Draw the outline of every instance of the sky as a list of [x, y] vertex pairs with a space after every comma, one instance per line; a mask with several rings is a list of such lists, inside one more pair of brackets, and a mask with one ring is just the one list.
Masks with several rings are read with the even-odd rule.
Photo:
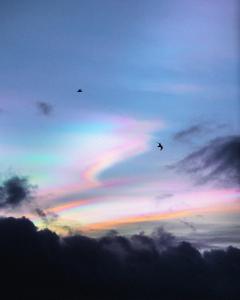
[[[46, 226], [61, 234], [66, 234], [66, 228], [90, 235], [97, 236], [113, 228], [126, 235], [141, 231], [148, 232], [160, 224], [178, 236], [183, 236], [196, 243], [200, 241], [214, 247], [231, 245], [239, 246], [240, 181], [239, 168], [240, 131], [239, 110], [239, 37], [237, 0], [129, 1], [106, 0], [74, 1], [45, 1], [0, 1], [1, 38], [0, 77], [0, 182], [13, 175], [26, 176], [35, 187], [34, 196], [36, 205], [48, 213], [57, 215], [57, 219]], [[39, 227], [47, 225], [34, 212], [33, 205], [24, 205], [17, 209], [1, 208], [1, 215], [27, 216]], [[161, 152], [157, 147], [158, 141], [165, 147]], [[79, 88], [84, 91], [77, 94]]]

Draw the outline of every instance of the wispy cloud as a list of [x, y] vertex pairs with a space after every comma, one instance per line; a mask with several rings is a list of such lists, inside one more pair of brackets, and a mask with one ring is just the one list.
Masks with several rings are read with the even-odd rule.
[[215, 124], [212, 122], [202, 122], [200, 123], [196, 123], [183, 129], [178, 131], [173, 135], [173, 139], [176, 141], [181, 142], [190, 142], [195, 140], [196, 141], [204, 136], [208, 136], [215, 133], [215, 136], [219, 131], [221, 132], [227, 128], [227, 124]]
[[240, 182], [240, 136], [224, 136], [226, 137], [217, 138], [210, 141], [207, 145], [202, 147], [186, 156], [186, 157], [175, 165], [175, 167], [178, 171], [182, 171], [187, 173], [194, 177], [198, 184], [213, 183], [221, 184], [229, 186], [239, 186]]
[[173, 197], [175, 195], [171, 193], [164, 193], [162, 194], [161, 194], [155, 197], [156, 200], [160, 200]]
[[197, 137], [195, 136], [199, 137], [202, 133], [206, 131], [206, 127], [205, 126], [200, 124], [195, 124], [197, 125], [193, 125], [183, 130], [181, 130], [174, 134], [173, 138], [177, 141], [185, 141], [190, 139], [194, 136]]
[[186, 219], [182, 219], [178, 221], [182, 223], [187, 227], [191, 229], [191, 230], [195, 232], [197, 230], [196, 227], [193, 222], [187, 221]]
[[202, 92], [204, 89], [204, 87], [200, 85], [196, 84], [186, 83], [152, 83], [143, 88], [145, 89], [144, 90], [152, 92], [157, 92], [167, 94], [192, 94]]

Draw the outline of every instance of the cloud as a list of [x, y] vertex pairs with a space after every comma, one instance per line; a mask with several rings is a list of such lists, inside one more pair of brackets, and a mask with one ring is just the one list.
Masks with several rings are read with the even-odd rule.
[[31, 185], [26, 177], [13, 176], [3, 182], [0, 186], [0, 208], [8, 208], [15, 209], [19, 208], [23, 204], [29, 204], [29, 208], [39, 217], [40, 217], [43, 223], [47, 226], [51, 224], [57, 220], [58, 216], [56, 213], [47, 211], [42, 209], [43, 208], [36, 207], [37, 205], [33, 196], [33, 192], [36, 188], [36, 186]]
[[194, 224], [193, 223], [186, 220], [179, 220], [179, 222], [183, 223], [185, 225], [193, 231], [195, 232], [197, 230]]
[[[76, 194], [80, 192], [97, 188], [103, 188], [107, 186], [109, 191], [109, 185], [122, 185], [124, 180], [107, 176], [103, 178], [103, 173], [117, 165], [144, 153], [148, 151], [151, 145], [152, 133], [164, 127], [160, 121], [154, 121], [138, 120], [126, 117], [114, 116], [109, 115], [98, 119], [92, 117], [86, 122], [77, 120], [75, 126], [72, 120], [69, 125], [65, 123], [67, 135], [57, 129], [56, 134], [54, 152], [49, 148], [51, 154], [46, 172], [48, 172], [48, 177], [54, 178], [54, 185], [49, 189], [44, 192], [54, 194], [60, 198], [72, 194]], [[45, 165], [39, 169], [40, 175], [43, 179], [41, 183], [49, 186], [46, 176], [43, 172]], [[41, 152], [41, 156], [49, 157], [49, 152], [45, 153]], [[53, 164], [53, 168], [49, 168], [49, 164]], [[81, 155], [81, 163], [78, 162]], [[79, 174], [81, 174], [81, 180], [79, 180]], [[39, 168], [38, 164], [35, 168]]]
[[[199, 226], [199, 230], [190, 232], [186, 237], [185, 235], [184, 240], [189, 242], [194, 245], [198, 248], [205, 249], [217, 248], [222, 249], [226, 247], [230, 244], [233, 246], [239, 247], [240, 243], [239, 236], [240, 225], [237, 223], [233, 224], [224, 224], [224, 226], [218, 225], [217, 226], [211, 223], [200, 223]], [[182, 240], [183, 237], [177, 237]]]
[[161, 250], [166, 249], [170, 247], [176, 246], [177, 242], [175, 236], [170, 233], [165, 231], [163, 227], [157, 227], [153, 232], [151, 236], [155, 242]]
[[155, 83], [150, 83], [152, 84], [148, 84], [143, 88], [145, 91], [158, 92], [166, 94], [180, 95], [185, 94], [190, 94], [202, 92], [204, 89], [204, 87], [200, 85], [185, 83], [167, 83], [163, 84]]
[[191, 126], [183, 130], [179, 131], [173, 136], [174, 140], [179, 141], [185, 141], [192, 138], [192, 137], [197, 135], [198, 136], [204, 132], [206, 131], [206, 127], [202, 126], [204, 125], [197, 124], [192, 126]]
[[205, 146], [196, 151], [193, 152], [179, 162], [174, 166], [177, 170], [186, 172], [196, 179], [197, 184], [203, 184], [211, 182], [229, 186], [229, 185], [234, 186], [240, 184], [240, 136], [226, 136], [217, 138], [211, 141]]
[[30, 201], [32, 198], [32, 192], [34, 188], [34, 186], [30, 184], [29, 183], [27, 178], [25, 177], [14, 176], [4, 181], [0, 187], [0, 208], [15, 208], [21, 205], [22, 203]]
[[37, 102], [36, 104], [38, 109], [40, 113], [46, 116], [48, 116], [52, 114], [53, 110], [53, 106], [50, 104], [46, 102]]
[[35, 208], [34, 211], [41, 219], [46, 226], [47, 226], [54, 222], [58, 219], [58, 215], [57, 214], [53, 212], [49, 212], [45, 210], [39, 208]]
[[[31, 221], [25, 218], [18, 219], [12, 218], [0, 218], [0, 238], [1, 276], [2, 290], [7, 287], [8, 299], [18, 299], [20, 294], [23, 299], [29, 298], [36, 293], [38, 299], [126, 299], [167, 299], [204, 300], [238, 299], [240, 289], [239, 284], [240, 250], [233, 247], [223, 250], [210, 250], [202, 254], [188, 242], [173, 243], [174, 238], [162, 229], [149, 237], [143, 233], [127, 237], [121, 236], [116, 233], [96, 239], [81, 235], [74, 235], [63, 238], [48, 230], [38, 230]], [[12, 288], [8, 288], [9, 284]]]
[[173, 135], [173, 139], [178, 142], [188, 142], [195, 138], [196, 139], [205, 135], [208, 135], [212, 133], [224, 130], [228, 127], [227, 126], [226, 124], [213, 124], [208, 122], [204, 122], [204, 124], [195, 124], [177, 132]]
[[173, 197], [175, 195], [171, 193], [164, 193], [155, 197], [156, 200], [160, 200]]

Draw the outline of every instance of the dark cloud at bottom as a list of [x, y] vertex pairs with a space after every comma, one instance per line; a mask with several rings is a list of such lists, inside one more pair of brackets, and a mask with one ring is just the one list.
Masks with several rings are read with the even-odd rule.
[[175, 237], [161, 229], [150, 236], [139, 234], [128, 237], [119, 236], [115, 231], [99, 239], [95, 239], [80, 235], [75, 235], [63, 238], [48, 230], [38, 230], [31, 221], [25, 218], [18, 219], [14, 218], [0, 218], [0, 225], [1, 292], [2, 296], [5, 288], [8, 296], [4, 299], [103, 299], [139, 300], [144, 299], [150, 300], [161, 299], [207, 300], [239, 299], [240, 291], [240, 249], [230, 247], [226, 250], [213, 250], [201, 253], [189, 243], [185, 242], [177, 243]]

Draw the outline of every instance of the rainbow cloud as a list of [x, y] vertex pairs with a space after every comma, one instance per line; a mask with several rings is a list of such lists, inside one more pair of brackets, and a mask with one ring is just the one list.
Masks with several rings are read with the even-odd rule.
[[[186, 192], [180, 193], [175, 196], [169, 202], [169, 199], [161, 200], [157, 208], [153, 200], [145, 196], [119, 197], [114, 196], [114, 199], [105, 196], [92, 199], [85, 199], [75, 200], [65, 204], [60, 204], [48, 210], [60, 215], [60, 224], [72, 224], [74, 229], [87, 232], [96, 231], [101, 231], [112, 228], [117, 228], [120, 226], [126, 226], [130, 224], [148, 222], [152, 222], [164, 220], [170, 220], [193, 216], [199, 214], [216, 214], [239, 213], [240, 209], [239, 201], [240, 197], [240, 190], [232, 189], [219, 189], [207, 190], [202, 189], [192, 192]], [[81, 224], [77, 224], [78, 219]], [[54, 229], [58, 231], [59, 228]]]
[[153, 132], [163, 127], [163, 123], [155, 122], [141, 121], [130, 118], [106, 116], [91, 126], [91, 119], [89, 121], [90, 133], [87, 125], [81, 126], [74, 126], [74, 130], [71, 131], [71, 126], [68, 126], [68, 131], [65, 135], [64, 144], [59, 146], [60, 151], [54, 155], [61, 157], [65, 157], [59, 165], [55, 169], [56, 176], [57, 180], [53, 184], [42, 189], [41, 195], [48, 194], [52, 194], [55, 199], [69, 195], [73, 195], [77, 193], [98, 187], [108, 186], [112, 184], [121, 184], [121, 181], [109, 181], [101, 182], [100, 177], [101, 173], [105, 170], [112, 167], [116, 164], [143, 153], [148, 150], [150, 141], [152, 137]]
[[[222, 211], [229, 202], [228, 211], [238, 210], [235, 201], [239, 196], [239, 191], [224, 189], [217, 190], [211, 189], [199, 190], [187, 182], [185, 178], [165, 178], [156, 181], [156, 177], [147, 178], [134, 178], [101, 179], [102, 172], [124, 161], [146, 152], [148, 150], [154, 132], [163, 128], [164, 124], [160, 122], [137, 120], [132, 118], [112, 116], [96, 116], [86, 119], [74, 120], [59, 127], [53, 128], [48, 137], [39, 140], [44, 140], [44, 146], [36, 138], [34, 147], [23, 146], [3, 145], [5, 149], [10, 148], [14, 150], [14, 156], [17, 161], [22, 163], [22, 169], [24, 173], [31, 174], [35, 181], [41, 188], [39, 192], [39, 201], [42, 207], [59, 215], [59, 224], [75, 224], [76, 228], [81, 224], [80, 229], [85, 231], [94, 230], [103, 230], [112, 226], [119, 226], [133, 223], [172, 219], [191, 215], [197, 212], [215, 211]], [[162, 191], [174, 194], [171, 198], [158, 201], [153, 197]], [[123, 187], [119, 193], [108, 187]], [[37, 222], [36, 217], [30, 217]]]

